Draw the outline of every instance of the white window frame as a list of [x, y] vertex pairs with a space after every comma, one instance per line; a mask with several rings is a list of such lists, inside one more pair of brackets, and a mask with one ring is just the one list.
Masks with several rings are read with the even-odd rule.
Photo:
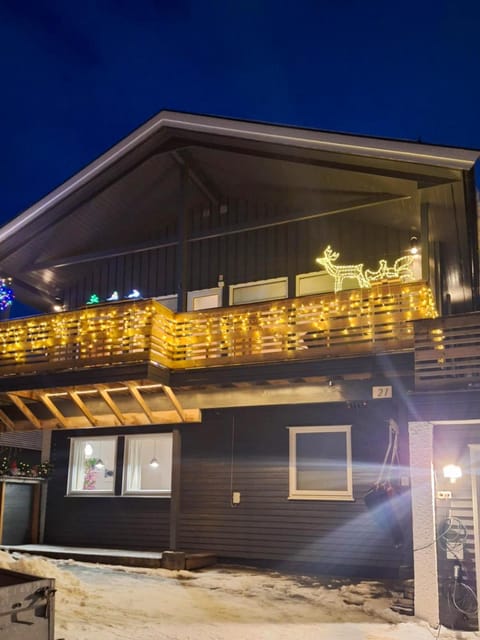
[[222, 287], [215, 287], [206, 289], [190, 291], [187, 292], [187, 311], [198, 311], [222, 307], [223, 289]]
[[[353, 501], [352, 459], [351, 438], [351, 425], [334, 425], [328, 426], [288, 427], [289, 431], [289, 499], [318, 500], [336, 500]], [[317, 490], [302, 490], [297, 488], [297, 460], [296, 449], [297, 435], [309, 433], [313, 434], [324, 433], [344, 433], [346, 440], [346, 461], [347, 489], [343, 491]]]
[[265, 301], [270, 301], [288, 298], [288, 277], [285, 276], [276, 278], [229, 285], [229, 306], [248, 304]]
[[[173, 463], [173, 432], [159, 432], [161, 433], [139, 434], [125, 435], [124, 440], [124, 456], [122, 474], [122, 496], [143, 497], [170, 498], [172, 489], [172, 477], [170, 468], [170, 489], [128, 489], [128, 480], [129, 450], [129, 441], [145, 438], [167, 438], [171, 439], [172, 455], [170, 459], [170, 467]], [[152, 450], [152, 458], [156, 455], [156, 451]], [[163, 463], [159, 458], [160, 465]]]
[[[82, 497], [115, 496], [116, 473], [118, 446], [118, 436], [100, 436], [88, 437], [84, 437], [75, 437], [70, 439], [70, 446], [68, 472], [67, 489], [67, 496]], [[113, 468], [112, 489], [73, 489], [72, 485], [75, 475], [74, 469], [75, 447], [81, 443], [88, 444], [96, 440], [109, 441], [114, 441], [113, 460]]]

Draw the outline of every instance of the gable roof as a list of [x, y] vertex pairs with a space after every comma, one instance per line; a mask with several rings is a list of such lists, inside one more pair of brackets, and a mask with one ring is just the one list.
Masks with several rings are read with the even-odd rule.
[[178, 202], [179, 169], [186, 164], [194, 168], [191, 175], [197, 175], [197, 186], [189, 191], [187, 205], [200, 205], [205, 199], [219, 203], [224, 196], [237, 196], [248, 186], [250, 193], [260, 199], [279, 197], [287, 200], [295, 189], [303, 194], [296, 206], [309, 207], [308, 187], [312, 186], [339, 195], [343, 185], [348, 183], [348, 198], [364, 197], [371, 193], [384, 193], [392, 197], [407, 192], [413, 184], [422, 188], [457, 179], [462, 172], [470, 172], [480, 152], [471, 150], [359, 136], [167, 111], [162, 111], [75, 175], [0, 229], [0, 268], [4, 276], [14, 276], [18, 293], [33, 304], [46, 304], [68, 280], [67, 265], [87, 263], [118, 250], [141, 250], [162, 226], [163, 241], [174, 241], [173, 228]]

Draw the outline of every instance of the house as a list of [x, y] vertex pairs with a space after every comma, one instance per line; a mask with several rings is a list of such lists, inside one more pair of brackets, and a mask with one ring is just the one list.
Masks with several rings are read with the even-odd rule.
[[[466, 519], [469, 538], [463, 545], [462, 588], [476, 591], [477, 487], [469, 488], [465, 456], [477, 460], [479, 408], [475, 390], [478, 362], [477, 312], [479, 271], [474, 166], [479, 154], [473, 151], [163, 111], [0, 230], [0, 274], [12, 280], [17, 297], [43, 314], [0, 324], [0, 420], [5, 431], [42, 432], [54, 470], [43, 498], [43, 542], [53, 544], [217, 553], [220, 558], [314, 569], [339, 575], [396, 577], [415, 568], [416, 613], [438, 623], [447, 573], [458, 570], [436, 550], [438, 525], [447, 519], [451, 528], [440, 537], [450, 541], [454, 514]], [[450, 463], [462, 464], [466, 473], [454, 486], [432, 476], [431, 468], [455, 453]]]

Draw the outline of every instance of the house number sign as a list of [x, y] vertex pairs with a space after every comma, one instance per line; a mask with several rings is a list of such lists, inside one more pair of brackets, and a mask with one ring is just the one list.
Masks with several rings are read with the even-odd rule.
[[372, 398], [375, 399], [392, 398], [392, 386], [373, 386], [372, 389]]

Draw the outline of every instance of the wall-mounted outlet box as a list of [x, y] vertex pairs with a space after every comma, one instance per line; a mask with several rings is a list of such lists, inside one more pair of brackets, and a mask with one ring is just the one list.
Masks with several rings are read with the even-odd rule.
[[452, 492], [450, 491], [437, 491], [437, 499], [440, 500], [451, 500], [452, 498]]
[[233, 492], [232, 495], [232, 504], [236, 505], [240, 504], [241, 495], [240, 492]]

